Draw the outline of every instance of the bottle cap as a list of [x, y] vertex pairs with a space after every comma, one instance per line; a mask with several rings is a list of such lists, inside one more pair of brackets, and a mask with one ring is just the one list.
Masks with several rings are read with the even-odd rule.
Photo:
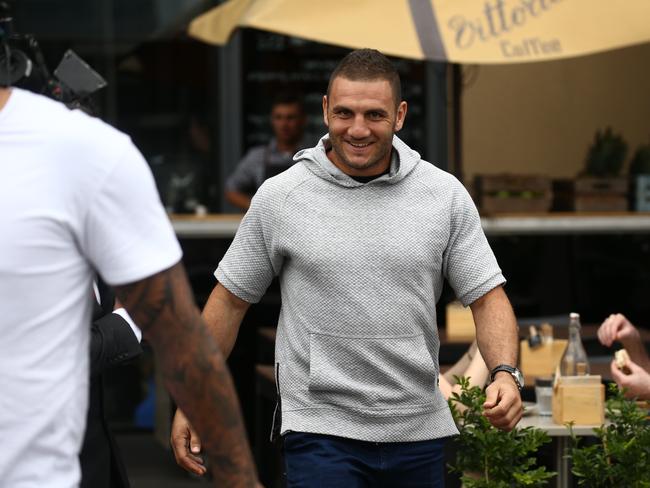
[[575, 326], [579, 328], [581, 328], [580, 319], [580, 314], [572, 312], [571, 314], [570, 312], [570, 324], [571, 326]]

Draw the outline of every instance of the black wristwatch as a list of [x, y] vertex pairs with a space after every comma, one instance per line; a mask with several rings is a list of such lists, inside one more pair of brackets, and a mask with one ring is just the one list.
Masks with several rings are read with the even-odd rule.
[[522, 374], [519, 369], [505, 364], [500, 364], [491, 370], [490, 375], [490, 382], [493, 382], [495, 376], [498, 372], [503, 371], [508, 372], [513, 378], [520, 391], [524, 385], [524, 379]]

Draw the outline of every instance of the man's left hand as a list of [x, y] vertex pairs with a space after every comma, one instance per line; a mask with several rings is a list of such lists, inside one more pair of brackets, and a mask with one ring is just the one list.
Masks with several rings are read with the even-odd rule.
[[507, 432], [513, 429], [522, 416], [523, 411], [521, 398], [519, 390], [510, 374], [506, 372], [499, 372], [492, 383], [486, 389], [486, 400], [483, 405], [484, 409], [484, 414], [493, 426]]

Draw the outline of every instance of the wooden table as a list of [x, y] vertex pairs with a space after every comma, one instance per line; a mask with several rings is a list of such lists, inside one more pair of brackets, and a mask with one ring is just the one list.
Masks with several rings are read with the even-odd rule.
[[[568, 488], [571, 477], [568, 460], [565, 456], [566, 450], [568, 449], [570, 436], [569, 429], [565, 426], [554, 423], [551, 416], [542, 416], [535, 414], [523, 417], [517, 426], [518, 428], [531, 427], [539, 428], [544, 431], [552, 438], [554, 454], [554, 467], [557, 472], [556, 485], [559, 488]], [[573, 427], [573, 433], [577, 436], [591, 436], [595, 435], [593, 428], [600, 427], [595, 425], [591, 426], [577, 425]]]

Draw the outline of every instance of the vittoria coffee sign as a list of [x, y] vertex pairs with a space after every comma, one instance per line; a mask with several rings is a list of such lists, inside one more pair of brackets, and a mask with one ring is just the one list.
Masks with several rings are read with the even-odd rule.
[[315, 1], [295, 0], [229, 0], [193, 20], [189, 29], [190, 35], [209, 43], [225, 44], [237, 27], [249, 27], [350, 48], [371, 47], [390, 55], [415, 59], [425, 59], [477, 64], [527, 62], [573, 57], [643, 43], [650, 41], [650, 0], [340, 0]]
[[460, 49], [471, 49], [474, 43], [484, 43], [497, 40], [503, 57], [531, 57], [558, 54], [562, 52], [562, 44], [559, 38], [522, 37], [514, 38], [519, 31], [524, 31], [528, 23], [533, 22], [545, 14], [556, 4], [564, 0], [520, 0], [516, 1], [498, 0], [484, 2], [477, 10], [477, 15], [468, 16], [464, 14], [453, 15], [447, 22], [447, 28], [452, 29], [454, 45]]

